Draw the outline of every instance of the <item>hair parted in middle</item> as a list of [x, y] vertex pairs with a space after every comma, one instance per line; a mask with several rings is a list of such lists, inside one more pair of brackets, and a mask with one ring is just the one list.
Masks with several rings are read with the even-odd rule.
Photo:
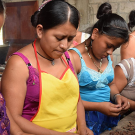
[[32, 25], [36, 28], [37, 25], [40, 24], [42, 25], [44, 30], [47, 30], [59, 25], [61, 25], [69, 21], [76, 29], [78, 28], [80, 16], [79, 11], [73, 6], [66, 2], [62, 0], [51, 0], [51, 1], [49, 0], [48, 3], [45, 4], [40, 11], [36, 11], [34, 14], [33, 16], [32, 14], [31, 21]]

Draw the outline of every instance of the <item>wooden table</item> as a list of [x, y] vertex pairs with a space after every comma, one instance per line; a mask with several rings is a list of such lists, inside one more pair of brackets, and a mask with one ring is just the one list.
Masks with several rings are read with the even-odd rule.
[[[124, 131], [132, 133], [134, 135], [135, 135], [135, 111], [131, 113], [119, 121], [117, 126], [113, 128], [111, 129], [113, 130], [108, 131], [108, 130], [100, 134], [101, 135], [113, 135], [110, 133], [114, 132], [113, 133], [117, 131], [122, 132], [126, 132]], [[126, 126], [129, 125], [130, 125], [131, 122], [133, 126], [133, 130], [131, 132], [129, 129], [130, 126]]]

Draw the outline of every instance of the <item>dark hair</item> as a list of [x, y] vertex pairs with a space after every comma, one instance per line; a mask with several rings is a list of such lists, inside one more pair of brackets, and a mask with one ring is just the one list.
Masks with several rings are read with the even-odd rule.
[[135, 10], [132, 10], [129, 15], [129, 20], [128, 27], [131, 32], [132, 32], [132, 29], [135, 25]]
[[32, 25], [35, 27], [39, 24], [41, 24], [42, 25], [44, 30], [47, 30], [56, 26], [66, 23], [68, 20], [76, 29], [78, 28], [79, 20], [79, 13], [77, 9], [73, 6], [66, 2], [59, 0], [53, 0], [49, 2], [39, 11], [37, 11], [33, 14], [35, 15], [32, 15], [31, 20]]
[[[99, 20], [95, 23], [91, 30], [90, 34], [92, 35], [93, 29], [96, 28], [98, 29], [99, 33], [100, 34], [104, 34], [110, 37], [115, 38], [121, 38], [125, 40], [125, 42], [127, 42], [129, 38], [128, 33], [128, 27], [126, 21], [120, 16], [114, 13], [112, 13], [107, 9], [109, 8], [104, 8], [110, 6], [106, 3], [105, 3], [101, 5], [99, 10], [97, 11], [100, 11], [100, 16], [98, 13], [98, 16]], [[106, 6], [107, 5], [109, 6]]]
[[4, 3], [0, 0], [0, 14], [4, 14], [5, 10], [5, 8]]
[[109, 3], [105, 2], [106, 3], [101, 4], [98, 9], [96, 17], [98, 18], [96, 19], [100, 19], [104, 14], [106, 14], [112, 13], [112, 7]]

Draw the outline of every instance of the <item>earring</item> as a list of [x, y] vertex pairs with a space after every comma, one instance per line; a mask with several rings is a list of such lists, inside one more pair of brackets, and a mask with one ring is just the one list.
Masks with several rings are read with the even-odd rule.
[[93, 43], [92, 38], [90, 42], [91, 50], [92, 48], [92, 41]]

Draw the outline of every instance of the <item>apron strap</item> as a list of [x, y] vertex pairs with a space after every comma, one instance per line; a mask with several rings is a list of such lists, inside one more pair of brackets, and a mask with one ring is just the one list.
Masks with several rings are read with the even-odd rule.
[[35, 44], [36, 43], [36, 39], [35, 38], [34, 45], [34, 49], [35, 55], [37, 60], [38, 70], [41, 71], [38, 59], [37, 55], [36, 51], [37, 52]]

